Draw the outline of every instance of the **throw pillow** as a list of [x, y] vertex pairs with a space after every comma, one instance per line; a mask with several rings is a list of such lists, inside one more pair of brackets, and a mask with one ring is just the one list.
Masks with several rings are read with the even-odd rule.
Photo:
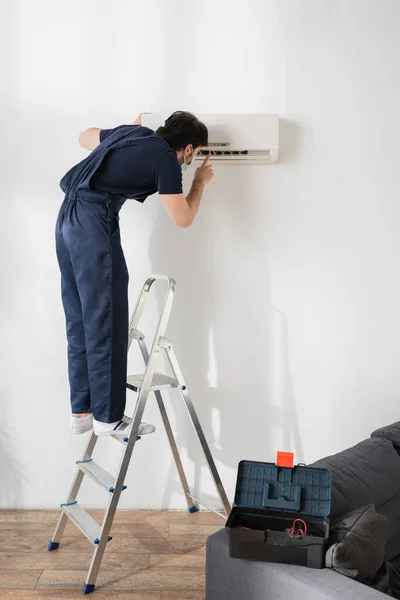
[[383, 515], [376, 513], [374, 505], [370, 504], [352, 511], [332, 523], [329, 541], [330, 546], [326, 554], [326, 566], [346, 576], [363, 580], [367, 578], [374, 577], [383, 563], [388, 535], [388, 520]]

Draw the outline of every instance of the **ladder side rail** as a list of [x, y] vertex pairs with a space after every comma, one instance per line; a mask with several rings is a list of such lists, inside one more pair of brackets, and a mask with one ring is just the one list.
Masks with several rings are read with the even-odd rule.
[[[191, 496], [191, 491], [189, 485], [183, 466], [167, 412], [161, 391], [158, 390], [154, 392], [166, 432], [176, 466], [189, 510], [191, 512], [197, 511], [198, 509]], [[138, 341], [145, 365], [147, 365], [149, 358], [149, 354], [145, 340], [142, 339]]]
[[149, 362], [149, 376], [145, 385], [140, 390], [132, 426], [126, 448], [121, 460], [115, 485], [115, 489], [110, 499], [109, 505], [105, 513], [102, 525], [101, 534], [98, 546], [95, 550], [92, 559], [85, 582], [85, 585], [90, 587], [95, 584], [98, 573], [118, 504], [124, 482], [134, 447], [137, 440], [137, 435], [150, 390], [151, 379], [150, 374], [154, 373], [156, 366], [158, 356], [155, 354]]
[[[57, 548], [61, 540], [69, 517], [62, 511], [54, 531], [49, 548]], [[69, 492], [65, 504], [69, 504], [75, 502], [84, 477], [84, 474], [78, 467]], [[97, 440], [97, 436], [93, 433], [92, 433], [83, 454], [82, 461], [90, 459], [94, 450]]]
[[154, 275], [147, 279], [143, 286], [142, 290], [139, 296], [134, 310], [133, 311], [129, 326], [129, 332], [133, 329], [137, 329], [140, 320], [145, 306], [147, 302], [150, 290], [156, 281], [164, 281], [168, 283], [168, 287], [165, 300], [171, 291], [174, 292], [176, 284], [174, 280], [166, 276]]
[[172, 369], [178, 382], [180, 391], [186, 405], [191, 420], [205, 456], [206, 462], [208, 467], [225, 511], [227, 518], [231, 510], [231, 507], [214, 461], [199, 420], [192, 401], [187, 389], [183, 375], [176, 357], [172, 344], [166, 348], [167, 355]]

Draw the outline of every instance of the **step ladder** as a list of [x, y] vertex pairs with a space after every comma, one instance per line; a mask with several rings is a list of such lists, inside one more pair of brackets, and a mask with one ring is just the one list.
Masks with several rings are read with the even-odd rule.
[[[134, 339], [138, 342], [146, 367], [144, 375], [127, 376], [127, 388], [138, 393], [136, 406], [133, 418], [124, 417], [120, 430], [126, 430], [126, 435], [107, 435], [122, 444], [124, 448], [116, 478], [91, 459], [98, 437], [92, 433], [81, 460], [77, 461], [77, 471], [65, 503], [61, 504], [62, 511], [55, 529], [53, 537], [47, 550], [52, 551], [58, 549], [68, 518], [73, 522], [94, 546], [93, 556], [82, 591], [84, 595], [93, 592], [102, 559], [107, 543], [112, 539], [110, 532], [121, 493], [126, 488], [124, 482], [135, 443], [139, 440], [138, 431], [150, 392], [154, 392], [188, 505], [188, 512], [198, 511], [197, 503], [207, 506], [192, 496], [174, 437], [161, 392], [165, 390], [176, 388], [180, 391], [201, 446], [223, 507], [226, 518], [231, 508], [198, 418], [171, 343], [165, 336], [172, 308], [175, 289], [175, 280], [164, 276], [153, 276], [145, 282], [130, 321], [128, 351]], [[144, 334], [139, 331], [138, 326], [152, 286], [157, 281], [167, 282], [167, 289], [152, 347], [148, 351]], [[77, 496], [85, 474], [109, 494], [109, 500], [101, 527], [77, 501]], [[174, 374], [173, 378], [156, 372], [157, 363], [162, 351], [165, 351]]]

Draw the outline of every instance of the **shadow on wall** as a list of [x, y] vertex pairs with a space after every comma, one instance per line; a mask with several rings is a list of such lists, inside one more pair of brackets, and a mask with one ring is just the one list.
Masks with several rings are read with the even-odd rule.
[[270, 344], [270, 367], [271, 379], [269, 387], [271, 402], [270, 419], [273, 425], [274, 433], [275, 451], [281, 449], [295, 453], [295, 463], [304, 462], [304, 452], [300, 432], [297, 413], [297, 407], [294, 393], [292, 376], [290, 369], [290, 353], [288, 327], [287, 319], [281, 311], [272, 306], [271, 315], [272, 330], [269, 334]]
[[0, 426], [0, 471], [1, 475], [0, 494], [0, 507], [9, 508], [17, 508], [22, 507], [22, 484], [25, 478], [23, 466], [18, 456], [17, 444], [18, 436], [17, 428], [13, 429], [8, 425], [4, 425], [8, 422], [5, 413], [5, 394], [1, 393], [2, 419]]
[[[271, 278], [267, 252], [265, 220], [268, 216], [268, 173], [255, 166], [233, 168], [221, 166], [216, 169], [215, 178], [205, 192], [199, 215], [191, 229], [182, 230], [173, 225], [163, 209], [158, 212], [149, 250], [153, 273], [169, 275], [178, 281], [174, 307], [167, 335], [173, 344], [207, 440], [225, 485], [228, 470], [231, 486], [235, 480], [238, 462], [243, 459], [269, 461], [274, 459], [277, 448], [273, 445], [277, 439], [284, 443], [286, 450], [295, 449], [298, 461], [304, 459], [288, 362], [288, 329], [284, 315], [271, 306]], [[179, 448], [194, 467], [193, 494], [215, 507], [215, 495], [205, 494], [202, 474], [203, 456], [185, 412], [174, 401], [166, 406], [174, 414], [176, 440]], [[172, 462], [162, 507], [170, 506], [174, 492], [182, 493], [174, 464]], [[279, 320], [279, 368], [275, 376], [271, 371], [272, 355], [275, 351], [271, 322], [274, 318]], [[283, 130], [284, 141], [289, 142], [292, 129], [287, 121]], [[293, 151], [285, 153], [285, 163], [294, 160]], [[234, 489], [227, 488], [228, 497], [232, 501]], [[279, 386], [275, 386], [277, 376], [280, 380]]]
[[279, 156], [279, 164], [292, 164], [297, 161], [301, 151], [302, 139], [302, 130], [300, 124], [292, 120], [284, 119], [279, 119], [279, 143], [280, 147]]

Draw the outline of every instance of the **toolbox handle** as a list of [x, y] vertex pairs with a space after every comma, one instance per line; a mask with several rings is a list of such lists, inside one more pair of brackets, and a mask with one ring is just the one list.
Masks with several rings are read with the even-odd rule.
[[299, 511], [301, 503], [301, 488], [297, 485], [291, 483], [284, 486], [279, 483], [275, 485], [275, 494], [279, 497], [271, 498], [269, 497], [272, 486], [268, 483], [264, 485], [263, 504], [264, 508], [273, 508], [281, 510]]

